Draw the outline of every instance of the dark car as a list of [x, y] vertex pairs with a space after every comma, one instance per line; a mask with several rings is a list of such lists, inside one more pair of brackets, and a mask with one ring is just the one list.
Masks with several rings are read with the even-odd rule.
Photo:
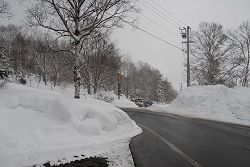
[[0, 78], [3, 79], [8, 77], [7, 71], [3, 69], [0, 69]]
[[132, 101], [139, 107], [148, 107], [152, 105], [154, 103], [150, 101], [145, 101], [139, 98], [137, 99], [130, 100]]
[[144, 101], [141, 99], [135, 99], [134, 101], [137, 106], [140, 107], [145, 107]]
[[146, 107], [152, 106], [153, 102], [149, 101], [144, 101], [145, 108]]

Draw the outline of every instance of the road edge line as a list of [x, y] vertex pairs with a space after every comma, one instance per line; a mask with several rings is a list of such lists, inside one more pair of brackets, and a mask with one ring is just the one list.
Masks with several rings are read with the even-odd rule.
[[140, 126], [147, 130], [153, 134], [161, 140], [171, 148], [179, 154], [194, 166], [197, 167], [203, 167], [200, 164], [186, 154], [182, 151], [167, 140], [163, 137], [149, 128], [143, 125], [136, 123]]

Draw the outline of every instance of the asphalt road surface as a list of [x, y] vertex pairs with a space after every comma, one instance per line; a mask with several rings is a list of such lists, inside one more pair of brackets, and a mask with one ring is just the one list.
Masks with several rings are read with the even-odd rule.
[[156, 113], [154, 112], [131, 109], [122, 109], [143, 129], [143, 133], [133, 138], [130, 145], [136, 167], [201, 167], [250, 167], [250, 127], [241, 126], [197, 119], [191, 119], [163, 113]]

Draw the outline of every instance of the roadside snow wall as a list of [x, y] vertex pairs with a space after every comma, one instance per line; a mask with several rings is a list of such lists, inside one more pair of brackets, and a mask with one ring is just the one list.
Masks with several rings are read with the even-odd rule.
[[163, 109], [166, 111], [170, 111], [173, 113], [184, 115], [197, 118], [202, 118], [234, 123], [246, 125], [250, 126], [250, 89], [243, 87], [239, 86], [232, 89], [227, 87], [223, 85], [215, 85], [211, 86], [198, 86], [186, 88], [186, 89], [181, 91], [176, 99], [171, 103], [173, 104]]
[[107, 143], [113, 143], [120, 140], [128, 140], [142, 131], [136, 124], [127, 114], [113, 105], [102, 101], [86, 97], [79, 99], [74, 99], [70, 96], [51, 91], [39, 90], [18, 85], [8, 85], [0, 90], [0, 166], [31, 166], [37, 163], [47, 162], [51, 159], [56, 159], [61, 154], [66, 155], [75, 156], [77, 147], [85, 155], [89, 152], [94, 155], [99, 153], [91, 151], [99, 145], [103, 146]]

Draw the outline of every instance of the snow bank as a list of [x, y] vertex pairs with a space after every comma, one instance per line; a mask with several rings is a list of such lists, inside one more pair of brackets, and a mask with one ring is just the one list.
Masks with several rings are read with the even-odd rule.
[[187, 88], [179, 93], [178, 97], [173, 101], [171, 105], [159, 108], [165, 112], [178, 114], [196, 118], [201, 118], [219, 121], [240, 124], [250, 126], [250, 89], [243, 87], [239, 86], [232, 89], [222, 85], [216, 85], [214, 86], [199, 86], [191, 87]]
[[112, 103], [114, 105], [121, 108], [138, 108], [138, 106], [133, 102], [129, 100], [123, 95], [121, 95], [119, 100], [118, 98], [117, 95]]
[[[10, 167], [21, 166], [30, 166], [36, 164], [41, 164], [50, 161], [52, 164], [62, 162], [66, 163], [74, 159], [76, 155], [88, 157], [102, 155], [108, 156], [109, 152], [113, 152], [117, 154], [119, 150], [117, 146], [122, 148], [127, 147], [131, 137], [141, 133], [141, 129], [121, 110], [108, 103], [90, 98], [85, 97], [81, 99], [74, 99], [70, 96], [55, 92], [46, 90], [39, 90], [18, 85], [10, 85], [10, 84], [0, 90], [0, 166]], [[126, 164], [122, 158], [121, 163], [126, 166]]]
[[95, 95], [96, 100], [97, 99], [99, 99], [107, 102], [112, 104], [117, 107], [124, 108], [138, 108], [138, 106], [133, 102], [128, 99], [123, 95], [120, 96], [120, 98], [119, 100], [117, 95], [112, 92], [114, 91], [107, 92], [103, 92], [101, 91], [99, 92]]

